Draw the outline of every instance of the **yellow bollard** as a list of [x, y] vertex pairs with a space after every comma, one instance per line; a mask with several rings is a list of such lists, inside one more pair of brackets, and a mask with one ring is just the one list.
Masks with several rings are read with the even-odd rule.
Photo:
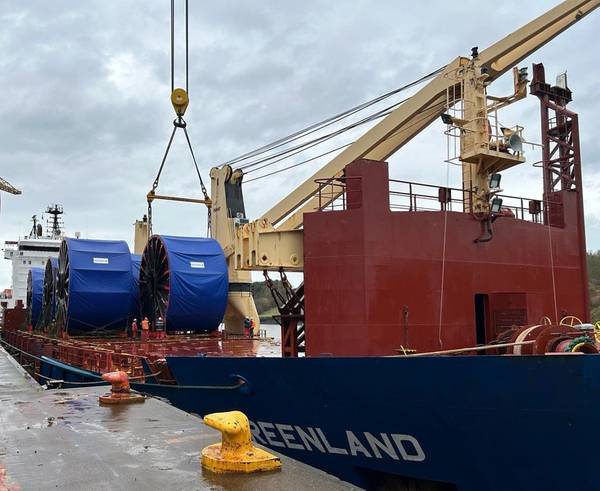
[[216, 473], [248, 473], [281, 469], [281, 459], [253, 445], [248, 419], [245, 414], [239, 411], [232, 411], [211, 414], [204, 417], [204, 423], [222, 433], [222, 442], [205, 447], [202, 451], [201, 465], [205, 468]]

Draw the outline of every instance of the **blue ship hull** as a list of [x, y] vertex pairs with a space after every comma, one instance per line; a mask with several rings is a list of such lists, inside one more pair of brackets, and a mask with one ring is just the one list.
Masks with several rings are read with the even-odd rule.
[[[463, 491], [600, 490], [595, 472], [597, 440], [600, 435], [594, 412], [600, 405], [600, 355], [557, 355], [553, 356], [512, 356], [321, 358], [250, 358], [168, 357], [167, 361], [180, 386], [131, 383], [135, 389], [167, 399], [178, 408], [201, 415], [238, 408], [248, 414], [256, 441], [279, 452], [317, 467], [364, 488], [373, 489], [383, 484], [394, 489], [454, 490]], [[46, 358], [41, 370], [52, 378], [75, 382], [92, 381], [97, 375]], [[406, 488], [411, 480], [418, 480], [420, 487]], [[240, 387], [232, 389], [240, 378], [247, 382]]]
[[496, 356], [388, 358], [302, 358], [294, 359], [248, 358], [172, 357], [167, 362], [181, 386], [229, 386], [238, 375], [249, 381], [238, 390], [178, 388], [139, 385], [139, 389], [167, 398], [177, 407], [202, 415], [213, 412], [237, 409], [244, 411], [252, 422], [256, 441], [363, 487], [372, 488], [379, 482], [397, 482], [390, 475], [449, 484], [438, 488], [465, 491], [500, 490], [592, 490], [600, 488], [594, 469], [596, 465], [596, 445], [600, 431], [595, 421], [595, 411], [600, 405], [600, 356]]

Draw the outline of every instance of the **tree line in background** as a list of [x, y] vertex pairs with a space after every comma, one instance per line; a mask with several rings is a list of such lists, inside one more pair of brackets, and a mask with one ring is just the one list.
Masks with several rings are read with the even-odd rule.
[[[278, 315], [277, 307], [270, 290], [266, 285], [264, 281], [253, 282], [253, 294], [256, 306], [259, 316]], [[275, 287], [285, 298], [284, 289], [280, 280], [274, 280], [273, 282]]]
[[[591, 309], [591, 321], [600, 321], [600, 251], [588, 252], [587, 256]], [[255, 301], [258, 312], [260, 316], [275, 315], [277, 312], [277, 308], [270, 291], [263, 281], [253, 283]], [[284, 290], [279, 280], [275, 280], [274, 283], [276, 288], [283, 294]]]
[[591, 310], [591, 321], [600, 321], [600, 251], [596, 251], [594, 252], [588, 252], [587, 257], [588, 267], [589, 283]]

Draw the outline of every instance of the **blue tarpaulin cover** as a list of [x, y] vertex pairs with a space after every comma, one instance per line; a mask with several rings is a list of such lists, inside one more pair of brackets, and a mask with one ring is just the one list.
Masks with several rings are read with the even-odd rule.
[[56, 286], [58, 271], [58, 257], [50, 257], [49, 260], [51, 264], [52, 272], [52, 286], [51, 284], [52, 292], [51, 298], [52, 304], [51, 315], [53, 320], [56, 312]]
[[139, 278], [141, 263], [141, 255], [135, 254], [131, 254], [131, 263], [133, 279], [132, 286], [132, 301], [131, 316], [135, 318], [139, 317], [140, 313], [140, 299], [139, 282]]
[[28, 282], [28, 288], [31, 284], [32, 297], [31, 302], [31, 325], [36, 326], [40, 316], [42, 309], [43, 286], [44, 282], [44, 269], [39, 267], [30, 268]]
[[99, 330], [112, 330], [125, 328], [131, 312], [131, 296], [133, 280], [130, 249], [125, 241], [78, 239], [66, 238], [69, 263], [69, 277], [67, 315], [67, 332], [87, 332]]
[[216, 240], [209, 238], [195, 238], [168, 236], [160, 236], [167, 252], [170, 281], [170, 290], [165, 322], [167, 331], [211, 331], [216, 330], [222, 321], [227, 303], [228, 291], [228, 273], [227, 266], [222, 248]]

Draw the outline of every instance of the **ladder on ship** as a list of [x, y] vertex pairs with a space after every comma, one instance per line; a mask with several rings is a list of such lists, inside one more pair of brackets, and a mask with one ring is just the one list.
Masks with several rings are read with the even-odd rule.
[[299, 353], [305, 353], [305, 347], [304, 284], [303, 281], [296, 289], [291, 285], [284, 271], [280, 269], [281, 284], [283, 287], [283, 293], [278, 290], [266, 271], [263, 273], [265, 277], [265, 282], [271, 293], [278, 309], [279, 315], [273, 316], [274, 320], [281, 326], [281, 335], [282, 357], [297, 357]]

